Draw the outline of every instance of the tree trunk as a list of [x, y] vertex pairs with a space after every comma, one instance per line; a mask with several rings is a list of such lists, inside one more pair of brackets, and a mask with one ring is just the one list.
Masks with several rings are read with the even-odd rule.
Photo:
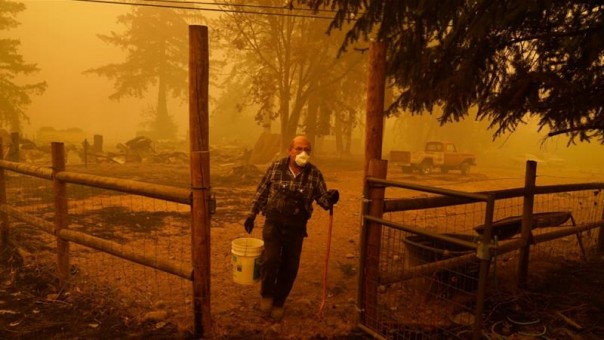
[[177, 128], [168, 111], [167, 98], [167, 87], [162, 74], [160, 74], [158, 81], [158, 97], [156, 113], [156, 117], [152, 127], [152, 132], [157, 139], [175, 139]]
[[289, 116], [289, 87], [284, 84], [282, 85], [288, 89], [282, 89], [280, 99], [280, 115], [281, 125], [280, 129], [281, 135], [281, 145], [280, 152], [284, 152], [288, 149], [288, 145], [290, 141], [288, 134]]
[[271, 105], [267, 105], [267, 109], [263, 112], [263, 123], [262, 121], [263, 132], [266, 133], [270, 134], [271, 132], [272, 121], [270, 108], [272, 107], [272, 102]]
[[307, 104], [308, 98], [308, 91], [305, 87], [304, 89], [300, 88], [301, 85], [299, 85], [293, 109], [290, 114], [289, 119], [287, 130], [287, 135], [289, 136], [288, 143], [296, 135], [298, 131], [298, 127], [303, 107]]
[[351, 153], [352, 133], [354, 122], [355, 112], [352, 110], [348, 110], [347, 113], [347, 119], [346, 119], [344, 124], [343, 125], [343, 135], [344, 147], [343, 151], [345, 155], [350, 155]]
[[[315, 140], [317, 133], [317, 122], [318, 118], [319, 100], [318, 95], [315, 91], [314, 93], [310, 94], [308, 98], [307, 113], [305, 125], [305, 132], [307, 137], [311, 143], [311, 145], [315, 146]], [[314, 87], [316, 86], [316, 81], [313, 80], [311, 86]]]
[[343, 145], [343, 134], [342, 113], [336, 113], [334, 118], [334, 128], [336, 152], [338, 156], [342, 156], [344, 148]]

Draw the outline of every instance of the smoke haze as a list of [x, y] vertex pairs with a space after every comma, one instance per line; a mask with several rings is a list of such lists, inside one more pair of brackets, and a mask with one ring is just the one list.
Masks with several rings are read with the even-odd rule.
[[[109, 144], [134, 138], [143, 119], [143, 112], [156, 101], [154, 91], [150, 90], [146, 98], [140, 99], [127, 98], [118, 102], [109, 100], [108, 96], [114, 91], [112, 81], [92, 74], [81, 74], [85, 70], [110, 63], [118, 63], [124, 59], [123, 52], [99, 39], [96, 35], [124, 29], [116, 23], [117, 17], [130, 11], [130, 6], [59, 0], [27, 1], [21, 1], [28, 7], [15, 18], [22, 24], [6, 33], [10, 38], [19, 39], [21, 43], [19, 50], [27, 63], [36, 63], [40, 69], [39, 73], [23, 79], [24, 82], [47, 81], [48, 87], [44, 95], [32, 97], [33, 102], [26, 110], [31, 122], [24, 124], [24, 137], [33, 137], [41, 127], [49, 126], [57, 129], [80, 128], [89, 136], [96, 134], [104, 135]], [[504, 136], [491, 143], [490, 132], [481, 134], [480, 140], [458, 139], [477, 129], [484, 131], [486, 124], [453, 125], [442, 130], [434, 129], [417, 135], [418, 127], [426, 123], [412, 120], [402, 125], [396, 123], [396, 119], [387, 119], [384, 143], [384, 156], [391, 150], [416, 148], [428, 139], [447, 139], [458, 143], [461, 149], [477, 153], [479, 165], [495, 164], [508, 165], [514, 160], [520, 161], [524, 158], [560, 158], [575, 167], [584, 165], [601, 168], [604, 164], [603, 148], [597, 141], [568, 148], [566, 136], [557, 137], [543, 141], [546, 132], [537, 133], [535, 123], [520, 127], [515, 134]], [[213, 141], [227, 141], [234, 138], [251, 146], [261, 132], [252, 115], [242, 116], [236, 125], [210, 127], [225, 137]], [[172, 99], [169, 103], [170, 112], [178, 127], [178, 137], [184, 139], [187, 133], [188, 113], [188, 104]], [[353, 134], [356, 142], [352, 152], [358, 155], [363, 151], [362, 140], [364, 132], [361, 127]], [[202, 13], [206, 16], [215, 15], [211, 13]], [[214, 90], [210, 86], [210, 96]]]

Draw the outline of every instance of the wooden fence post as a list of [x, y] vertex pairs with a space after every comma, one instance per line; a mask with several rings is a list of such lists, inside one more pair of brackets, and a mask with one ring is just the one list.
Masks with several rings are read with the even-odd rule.
[[56, 175], [60, 172], [65, 171], [65, 157], [64, 144], [59, 142], [51, 142], [52, 161], [53, 181], [54, 203], [55, 210], [54, 223], [57, 246], [57, 275], [59, 280], [60, 286], [64, 286], [68, 282], [69, 276], [69, 242], [59, 237], [59, 231], [68, 226], [68, 211], [66, 191], [66, 185], [63, 181], [57, 180]]
[[[363, 218], [363, 226], [361, 238], [360, 276], [359, 302], [361, 312], [360, 319], [363, 324], [371, 327], [376, 325], [377, 317], [377, 303], [379, 268], [381, 246], [382, 225], [374, 222], [367, 223]], [[367, 202], [367, 210], [362, 213], [378, 218], [382, 218], [385, 192], [385, 188], [368, 185], [366, 180], [365, 183], [366, 192], [364, 198]], [[386, 160], [373, 159], [369, 163], [368, 173], [367, 176], [384, 179], [386, 178], [388, 164]]]
[[[597, 250], [598, 253], [601, 254], [604, 252], [604, 226], [603, 226], [599, 228]], [[601, 220], [604, 220], [604, 210], [602, 213]]]
[[517, 284], [519, 288], [526, 288], [526, 284], [528, 273], [529, 260], [531, 241], [533, 217], [534, 196], [536, 181], [536, 172], [537, 162], [530, 160], [526, 162], [523, 211], [522, 226], [521, 237], [524, 243], [524, 245], [520, 248], [518, 268], [518, 279]]
[[207, 26], [189, 26], [189, 120], [191, 164], [190, 163], [192, 198], [192, 250], [193, 272], [193, 287], [194, 331], [197, 338], [210, 336], [212, 330], [210, 300], [210, 275], [211, 271], [210, 232], [210, 202], [209, 127], [208, 100], [209, 73], [208, 32]]
[[13, 132], [10, 134], [11, 140], [11, 142], [9, 146], [8, 159], [9, 161], [18, 162], [20, 161], [20, 136], [18, 132]]
[[83, 144], [82, 142], [83, 150], [83, 157], [84, 167], [87, 167], [88, 159], [89, 147], [89, 143], [87, 139], [84, 139]]
[[381, 159], [382, 153], [383, 128], [384, 124], [385, 69], [386, 67], [386, 44], [383, 42], [371, 42], [369, 52], [369, 57], [368, 64], [369, 68], [368, 75], [368, 84], [366, 110], [365, 152], [365, 176], [367, 173], [370, 161], [374, 159]]
[[486, 299], [488, 274], [492, 257], [490, 250], [492, 235], [492, 224], [495, 207], [495, 198], [493, 194], [490, 194], [486, 203], [486, 207], [484, 225], [484, 231], [481, 240], [481, 244], [477, 250], [477, 256], [480, 261], [480, 268], [478, 282], [477, 296], [473, 329], [473, 340], [477, 340], [482, 338], [482, 328], [484, 307]]
[[[381, 160], [384, 119], [384, 99], [386, 56], [386, 46], [384, 42], [374, 41], [370, 43], [368, 66], [368, 84], [366, 110], [365, 153], [364, 173], [365, 179], [363, 191], [364, 198], [363, 213], [380, 218], [383, 216], [384, 187], [371, 187], [367, 182], [367, 177], [386, 178], [387, 168], [387, 161]], [[377, 307], [377, 296], [382, 227], [381, 225], [373, 222], [368, 223], [362, 219], [360, 268], [358, 300], [360, 311], [360, 323], [371, 327], [376, 325]]]
[[[4, 250], [8, 249], [8, 239], [9, 235], [8, 226], [8, 215], [3, 211], [0, 215], [0, 250]], [[0, 168], [0, 204], [3, 205], [7, 203], [6, 190], [5, 176], [5, 172], [4, 168]], [[0, 159], [4, 159], [4, 155], [3, 142], [0, 137]]]
[[[600, 254], [604, 253], [604, 226], [598, 228], [598, 238], [596, 248], [597, 253]], [[601, 216], [601, 220], [604, 221], [604, 211], [603, 209]]]

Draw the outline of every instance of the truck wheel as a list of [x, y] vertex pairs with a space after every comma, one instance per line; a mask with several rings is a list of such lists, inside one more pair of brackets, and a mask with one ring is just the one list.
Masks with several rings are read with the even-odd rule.
[[466, 162], [465, 162], [460, 165], [461, 174], [465, 175], [469, 174], [470, 170], [470, 164]]
[[433, 169], [431, 162], [425, 161], [420, 164], [419, 169], [420, 173], [426, 175], [430, 174], [432, 171], [432, 167]]

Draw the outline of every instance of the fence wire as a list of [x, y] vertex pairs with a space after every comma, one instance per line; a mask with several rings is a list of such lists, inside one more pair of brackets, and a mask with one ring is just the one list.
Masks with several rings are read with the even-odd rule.
[[[364, 291], [377, 301], [377, 313], [369, 313], [366, 323], [372, 330], [389, 339], [466, 339], [471, 337], [474, 324], [479, 271], [479, 263], [475, 256], [475, 249], [441, 241], [427, 236], [383, 225], [380, 245], [379, 278], [366, 278], [370, 284], [378, 287], [377, 292]], [[535, 195], [533, 208], [534, 220], [543, 221], [532, 230], [533, 237], [564, 228], [574, 227], [602, 221], [604, 203], [600, 190], [581, 190]], [[443, 207], [392, 212], [384, 214], [383, 219], [427, 232], [441, 234], [476, 243], [480, 240], [483, 225], [485, 221], [486, 203], [471, 203]], [[530, 251], [529, 280], [539, 275], [542, 271], [563, 261], [585, 260], [594, 254], [598, 236], [598, 229], [591, 229], [580, 233], [532, 245]], [[502, 254], [493, 253], [487, 284], [487, 297], [515, 290], [519, 260], [519, 249]], [[493, 222], [504, 221], [507, 227], [500, 230], [494, 229], [495, 236], [493, 242], [500, 245], [520, 238], [520, 230], [524, 205], [522, 196], [496, 200]], [[468, 260], [452, 266], [436, 267], [427, 271], [414, 272], [419, 266], [469, 255]], [[482, 328], [487, 329], [497, 322], [495, 310], [486, 310]], [[397, 190], [389, 191], [389, 198], [396, 198]], [[497, 305], [490, 305], [486, 307], [496, 309]]]
[[[170, 261], [185, 268], [191, 264], [190, 206], [167, 201], [74, 184], [67, 184], [68, 228], [118, 244], [122, 247], [132, 249], [145, 256]], [[192, 321], [191, 281], [122, 259], [95, 249], [70, 242], [70, 284], [94, 296], [111, 297], [130, 314], [143, 321], [152, 313], [160, 316], [161, 322], [171, 322], [184, 328], [190, 328]], [[22, 212], [52, 222], [55, 214], [52, 182], [44, 179], [7, 172], [7, 203]], [[56, 238], [34, 227], [19, 222], [11, 224], [11, 237], [15, 237], [29, 252], [32, 262], [49, 263], [55, 260]]]

